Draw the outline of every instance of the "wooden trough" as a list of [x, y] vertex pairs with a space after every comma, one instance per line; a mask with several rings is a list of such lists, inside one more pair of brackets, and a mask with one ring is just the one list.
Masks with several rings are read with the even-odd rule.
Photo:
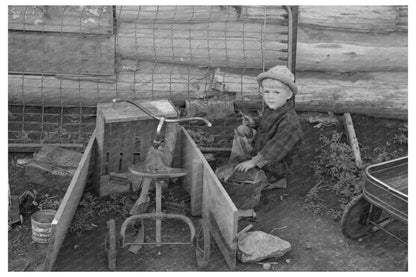
[[[189, 193], [191, 197], [191, 212], [193, 216], [202, 216], [207, 225], [225, 260], [230, 268], [234, 269], [236, 265], [238, 218], [244, 214], [238, 210], [225, 190], [196, 144], [184, 128], [181, 127], [178, 134], [177, 147], [176, 153], [177, 157], [175, 166], [179, 166], [188, 170], [188, 174], [183, 180], [183, 186]], [[48, 247], [43, 270], [47, 271], [51, 271], [55, 262], [68, 230], [70, 224], [82, 197], [86, 185], [93, 180], [95, 176], [97, 153], [97, 128], [91, 137], [76, 171], [72, 179], [55, 217], [52, 222], [52, 226], [51, 235]]]
[[[236, 207], [218, 179], [212, 169], [194, 141], [185, 129], [182, 127], [178, 129], [178, 135], [175, 154], [174, 166], [185, 168], [188, 172], [187, 176], [183, 178], [182, 183], [185, 189], [191, 196], [191, 212], [193, 216], [202, 216], [209, 228], [210, 232], [222, 253], [227, 263], [231, 269], [235, 268], [236, 262], [238, 218], [243, 215]], [[51, 234], [46, 255], [45, 261], [38, 270], [51, 271], [56, 260], [62, 245], [87, 184], [96, 184], [97, 173], [100, 165], [99, 158], [99, 149], [98, 145], [99, 137], [99, 128], [96, 128], [93, 133], [87, 145], [77, 168], [70, 183], [60, 206], [52, 222]]]

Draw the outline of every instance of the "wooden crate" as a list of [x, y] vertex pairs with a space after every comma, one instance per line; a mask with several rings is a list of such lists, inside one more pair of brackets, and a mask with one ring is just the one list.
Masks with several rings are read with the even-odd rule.
[[[158, 121], [152, 118], [136, 107], [129, 103], [123, 102], [117, 103], [102, 103], [97, 105], [97, 149], [96, 188], [100, 196], [102, 196], [118, 190], [108, 182], [108, 177], [111, 172], [119, 173], [128, 172], [127, 167], [132, 164], [143, 160], [151, 144], [155, 134]], [[174, 118], [179, 115], [172, 103], [168, 100], [158, 100], [156, 101], [146, 101], [148, 102], [137, 101], [154, 114], [158, 116], [164, 116], [168, 118]]]

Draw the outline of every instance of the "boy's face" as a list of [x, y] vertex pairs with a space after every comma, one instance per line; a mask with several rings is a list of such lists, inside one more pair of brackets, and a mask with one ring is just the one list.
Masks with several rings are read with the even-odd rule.
[[267, 106], [272, 109], [276, 109], [280, 107], [286, 103], [288, 99], [292, 98], [292, 91], [287, 86], [280, 82], [276, 80], [273, 80], [265, 79], [262, 84], [263, 99]]

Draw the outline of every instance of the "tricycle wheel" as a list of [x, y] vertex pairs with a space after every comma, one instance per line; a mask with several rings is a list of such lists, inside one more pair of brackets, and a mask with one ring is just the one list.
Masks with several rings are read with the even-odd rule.
[[195, 247], [196, 258], [199, 268], [203, 268], [207, 266], [209, 261], [210, 253], [210, 234], [209, 229], [207, 225], [202, 218], [201, 220], [200, 218], [196, 231], [196, 233], [194, 241]]
[[[341, 219], [341, 228], [342, 232], [347, 238], [352, 239], [356, 239], [361, 237], [367, 233], [371, 229], [372, 225], [368, 221], [370, 220], [376, 222], [380, 218], [382, 211], [381, 209], [373, 205], [364, 198], [363, 195], [359, 195], [351, 200], [346, 206]], [[371, 205], [372, 207], [371, 215], [370, 213]]]
[[107, 254], [108, 262], [108, 266], [109, 270], [115, 270], [116, 268], [116, 249], [117, 245], [116, 234], [116, 226], [115, 221], [114, 219], [110, 219], [107, 223], [108, 232], [105, 238], [105, 244], [104, 242], [105, 251]]

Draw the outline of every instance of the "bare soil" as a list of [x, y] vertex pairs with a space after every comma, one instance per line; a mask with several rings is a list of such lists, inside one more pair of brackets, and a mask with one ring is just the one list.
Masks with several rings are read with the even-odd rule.
[[[305, 197], [307, 193], [316, 183], [310, 165], [319, 146], [318, 138], [322, 134], [330, 134], [333, 130], [342, 131], [342, 126], [323, 126], [317, 129], [311, 124], [304, 121], [303, 126], [305, 133], [305, 145], [301, 151], [303, 163], [299, 167], [298, 172], [288, 188], [271, 190], [262, 195], [260, 204], [255, 210], [258, 216], [254, 219], [244, 219], [239, 222], [239, 230], [250, 224], [254, 225], [253, 230], [260, 230], [277, 236], [291, 243], [292, 249], [283, 257], [262, 261], [272, 263], [271, 271], [406, 271], [408, 247], [382, 231], [370, 233], [358, 240], [349, 240], [341, 233], [339, 219], [335, 220], [330, 214], [317, 214], [306, 206]], [[80, 235], [68, 233], [62, 246], [54, 267], [55, 271], [108, 271], [107, 258], [104, 249], [104, 239], [107, 232], [106, 223], [108, 219], [115, 217], [118, 231], [123, 219], [111, 214], [94, 218], [93, 222], [97, 227]], [[145, 246], [135, 255], [124, 249], [119, 249], [117, 259], [117, 271], [200, 271], [196, 263], [194, 251], [190, 245], [168, 245], [160, 247]], [[8, 234], [9, 244], [9, 271], [34, 271], [44, 259], [47, 246], [32, 242], [31, 237], [30, 214], [35, 211], [27, 210], [24, 214], [24, 224], [15, 224]], [[362, 150], [370, 152], [378, 147], [397, 156], [407, 155], [407, 145], [398, 145], [391, 142], [398, 132], [398, 128], [403, 125], [403, 121], [377, 119], [360, 116], [353, 116], [354, 125]], [[16, 156], [9, 156], [9, 177], [12, 193], [16, 195], [28, 189], [37, 189], [42, 193], [47, 193], [40, 187], [35, 187], [24, 180], [23, 169], [16, 166]], [[183, 223], [176, 220], [162, 222], [162, 239], [168, 241], [187, 241], [189, 234], [188, 227]], [[215, 243], [211, 238], [211, 252], [210, 261], [205, 271], [230, 271]], [[387, 226], [388, 230], [402, 238], [407, 240], [407, 225], [396, 221]], [[225, 147], [224, 142], [231, 143], [233, 125], [222, 129], [222, 133], [214, 138], [223, 145], [210, 145]], [[236, 271], [265, 271], [260, 263], [237, 263]], [[328, 207], [339, 207], [337, 196], [329, 191], [324, 191], [322, 196], [328, 203]], [[145, 240], [154, 240], [154, 223], [145, 222]], [[216, 160], [212, 167], [218, 166], [227, 158], [223, 155], [216, 155]], [[188, 215], [196, 223], [199, 218]], [[49, 191], [49, 195], [55, 195], [53, 191]]]

